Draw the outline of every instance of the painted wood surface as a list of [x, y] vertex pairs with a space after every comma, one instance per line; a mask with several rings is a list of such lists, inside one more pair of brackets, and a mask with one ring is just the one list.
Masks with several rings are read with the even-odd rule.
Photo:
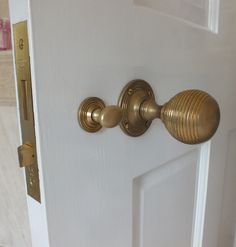
[[[35, 247], [47, 246], [54, 247], [74, 246], [93, 247], [154, 247], [157, 242], [160, 247], [184, 246], [203, 247], [220, 247], [219, 232], [222, 227], [227, 227], [227, 232], [222, 232], [221, 240], [234, 235], [232, 223], [224, 220], [228, 215], [222, 212], [224, 193], [226, 162], [228, 157], [230, 164], [236, 161], [232, 151], [228, 152], [228, 144], [234, 145], [234, 136], [229, 140], [229, 136], [236, 127], [236, 118], [234, 114], [236, 104], [235, 67], [236, 35], [234, 25], [236, 18], [236, 4], [234, 0], [214, 1], [219, 11], [208, 10], [208, 21], [212, 14], [217, 16], [217, 28], [211, 29], [209, 25], [197, 26], [161, 13], [156, 8], [128, 0], [113, 1], [107, 0], [92, 1], [78, 0], [45, 1], [31, 1], [30, 8], [26, 0], [11, 0], [12, 18], [15, 22], [27, 17], [30, 25], [30, 42], [37, 137], [39, 151], [41, 184], [43, 196], [42, 206], [29, 200], [31, 227], [33, 231], [33, 243]], [[171, 137], [160, 122], [156, 121], [145, 135], [134, 139], [124, 135], [119, 128], [104, 130], [94, 135], [86, 133], [79, 128], [76, 118], [79, 103], [88, 96], [97, 96], [102, 98], [109, 104], [115, 104], [122, 87], [129, 81], [138, 78], [144, 79], [151, 83], [160, 103], [165, 102], [176, 93], [187, 88], [197, 88], [207, 91], [219, 101], [222, 115], [221, 124], [217, 133], [211, 142], [196, 147], [180, 144]]]

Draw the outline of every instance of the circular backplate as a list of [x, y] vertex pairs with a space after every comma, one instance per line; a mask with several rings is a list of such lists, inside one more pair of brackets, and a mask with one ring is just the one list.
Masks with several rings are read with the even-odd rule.
[[95, 97], [91, 97], [86, 99], [81, 103], [81, 104], [78, 111], [78, 121], [80, 125], [85, 131], [93, 133], [99, 131], [102, 127], [100, 124], [94, 121], [93, 122], [92, 115], [93, 111], [97, 109], [101, 109], [105, 108], [105, 103], [99, 98]]
[[120, 95], [118, 103], [119, 107], [121, 107], [123, 112], [123, 118], [120, 124], [120, 126], [124, 133], [130, 136], [135, 137], [139, 136], [145, 133], [150, 126], [152, 121], [147, 121], [142, 118], [140, 114], [140, 109], [143, 102], [147, 100], [155, 100], [155, 96], [151, 87], [146, 81], [137, 79], [130, 82], [125, 86]]

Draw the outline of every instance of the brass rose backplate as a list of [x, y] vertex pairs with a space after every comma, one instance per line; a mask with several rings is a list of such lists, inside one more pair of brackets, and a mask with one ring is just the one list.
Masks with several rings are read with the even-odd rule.
[[198, 144], [209, 140], [215, 133], [218, 127], [220, 120], [220, 111], [219, 106], [215, 99], [212, 96], [205, 92], [200, 90], [187, 90], [179, 93], [168, 101], [165, 105], [159, 105], [155, 102], [155, 98], [152, 89], [148, 83], [142, 80], [134, 80], [127, 84], [124, 88], [120, 96], [118, 104], [123, 113], [123, 118], [120, 124], [121, 128], [127, 135], [135, 137], [141, 135], [146, 132], [152, 122], [156, 118], [160, 118], [169, 132], [173, 137], [181, 142], [188, 144]]
[[120, 124], [121, 129], [128, 135], [134, 137], [139, 136], [145, 133], [152, 123], [152, 119], [144, 119], [140, 114], [140, 110], [144, 102], [148, 102], [150, 101], [155, 102], [155, 97], [152, 89], [150, 85], [146, 82], [142, 80], [134, 80], [127, 84], [122, 91], [119, 98], [118, 105], [122, 110], [123, 114], [123, 118]]

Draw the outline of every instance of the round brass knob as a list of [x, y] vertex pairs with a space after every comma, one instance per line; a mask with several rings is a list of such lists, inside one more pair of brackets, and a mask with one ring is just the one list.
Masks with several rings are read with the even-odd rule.
[[182, 142], [188, 144], [196, 144], [204, 142], [210, 139], [215, 133], [218, 127], [220, 120], [220, 111], [219, 106], [215, 99], [207, 93], [199, 90], [187, 90], [180, 93], [175, 96], [167, 103], [162, 107], [160, 117], [169, 132], [173, 137]]
[[100, 99], [96, 97], [92, 97], [85, 99], [81, 104], [78, 113], [78, 120], [80, 124], [80, 125], [85, 131], [93, 133], [98, 131], [103, 127], [108, 128], [112, 128], [118, 125], [120, 122], [122, 118], [122, 111], [119, 107], [115, 106], [109, 106], [105, 107], [105, 103]]
[[[209, 140], [215, 133], [218, 127], [220, 120], [220, 111], [219, 106], [215, 99], [212, 96], [205, 92], [200, 90], [187, 90], [180, 93], [175, 96], [168, 102], [162, 106], [157, 104], [152, 90], [150, 86], [147, 82], [140, 80], [135, 80], [127, 85], [122, 92], [119, 102], [120, 107], [123, 109], [124, 115], [124, 119], [121, 123], [121, 127], [125, 133], [131, 136], [138, 136], [142, 134], [147, 130], [151, 123], [155, 118], [159, 118], [162, 120], [168, 131], [173, 137], [182, 142], [188, 144], [198, 144]], [[132, 95], [128, 93], [132, 91]]]
[[218, 104], [214, 98], [205, 92], [198, 90], [187, 90], [180, 93], [175, 96], [167, 103], [161, 108], [160, 117], [169, 132], [173, 137], [182, 142], [188, 144], [196, 144], [204, 142], [210, 139], [215, 133], [218, 127], [220, 119], [220, 112]]

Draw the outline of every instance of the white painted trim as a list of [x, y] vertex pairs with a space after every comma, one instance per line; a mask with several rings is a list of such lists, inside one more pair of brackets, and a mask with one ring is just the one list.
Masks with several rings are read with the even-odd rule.
[[[49, 240], [48, 226], [47, 217], [46, 203], [45, 194], [45, 190], [43, 174], [43, 165], [41, 147], [41, 143], [39, 127], [38, 104], [38, 100], [36, 91], [37, 91], [35, 70], [34, 47], [33, 28], [32, 19], [31, 4], [31, 0], [28, 0], [29, 13], [28, 24], [29, 45], [31, 62], [31, 67], [32, 89], [33, 98], [34, 100], [33, 104], [34, 109], [35, 129], [36, 140], [37, 144], [37, 152], [39, 172], [40, 184], [41, 200], [41, 204], [39, 204], [34, 200], [28, 197], [28, 204], [31, 208], [33, 213], [38, 212], [40, 216], [32, 215], [32, 220], [34, 220], [34, 224], [36, 228], [32, 228], [32, 237], [33, 247], [50, 247]], [[36, 227], [39, 223], [41, 227]], [[40, 233], [39, 231], [40, 228]]]
[[219, 14], [220, 4], [220, 0], [209, 0], [208, 21], [208, 27], [212, 32], [217, 34], [219, 29]]
[[209, 173], [210, 157], [211, 143], [210, 141], [201, 145], [200, 149], [200, 153], [198, 169], [199, 169], [198, 175], [196, 196], [195, 209], [195, 216], [193, 228], [192, 245], [192, 247], [202, 247], [203, 240], [204, 226], [205, 220], [206, 202], [207, 198], [208, 180]]

